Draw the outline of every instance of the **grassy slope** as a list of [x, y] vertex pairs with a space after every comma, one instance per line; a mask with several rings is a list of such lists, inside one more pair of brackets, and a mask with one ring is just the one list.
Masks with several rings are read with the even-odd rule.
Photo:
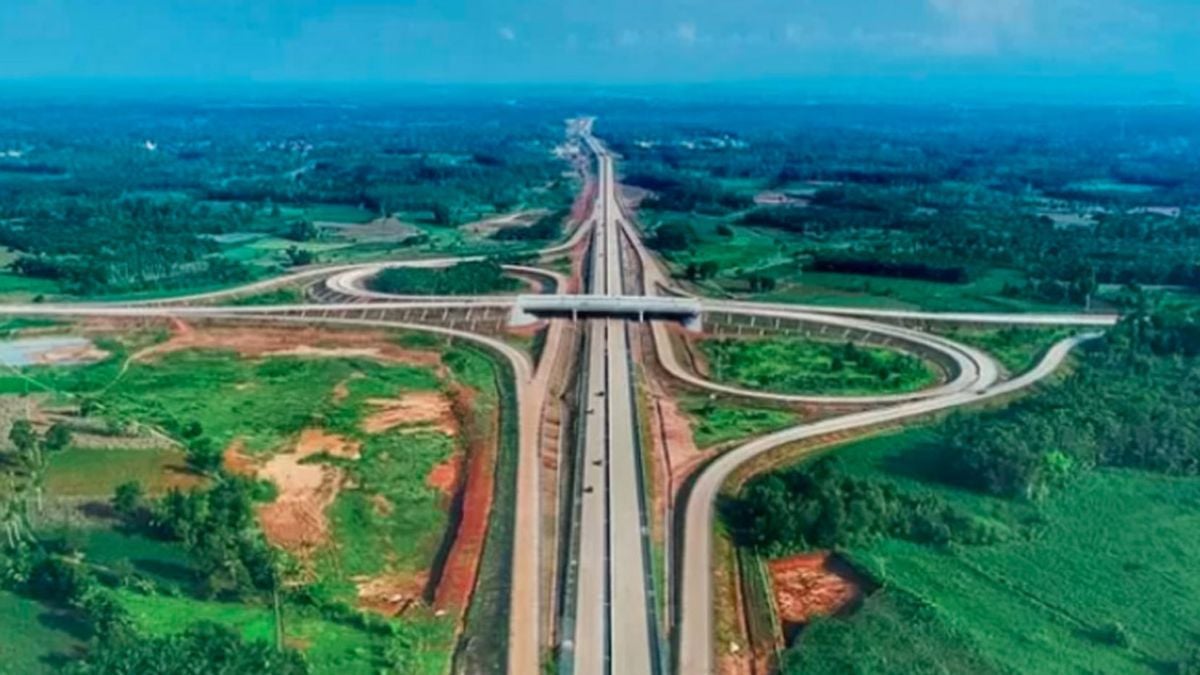
[[789, 411], [769, 408], [754, 408], [718, 403], [698, 398], [684, 400], [683, 408], [693, 420], [692, 429], [694, 443], [701, 449], [724, 443], [767, 433], [794, 424], [798, 424], [800, 420], [797, 414]]
[[[910, 487], [934, 490], [960, 506], [1010, 524], [1010, 539], [999, 544], [946, 551], [888, 539], [850, 552], [860, 564], [882, 576], [890, 594], [910, 594], [927, 602], [933, 613], [921, 619], [886, 597], [868, 604], [863, 613], [847, 620], [829, 620], [859, 628], [855, 633], [827, 628], [809, 634], [801, 646], [814, 654], [834, 659], [873, 643], [908, 645], [895, 655], [880, 654], [878, 664], [926, 655], [975, 653], [994, 669], [1022, 672], [1138, 672], [1185, 657], [1200, 630], [1200, 620], [1192, 610], [1200, 601], [1200, 544], [1194, 535], [1200, 525], [1200, 480], [1171, 478], [1130, 471], [1102, 470], [1087, 474], [1038, 508], [947, 487], [936, 481], [936, 437], [926, 429], [915, 429], [842, 447], [838, 452], [851, 471], [884, 476]], [[1123, 625], [1133, 639], [1131, 648], [1109, 645], [1102, 633], [1115, 622]], [[933, 660], [951, 672], [950, 663]], [[801, 655], [803, 664], [816, 662]]]

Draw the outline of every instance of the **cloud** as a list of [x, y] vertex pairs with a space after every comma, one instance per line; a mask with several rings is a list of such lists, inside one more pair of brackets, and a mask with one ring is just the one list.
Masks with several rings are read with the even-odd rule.
[[1028, 0], [927, 0], [928, 6], [943, 25], [940, 31], [927, 34], [918, 41], [920, 47], [927, 51], [955, 55], [986, 55], [998, 53], [1007, 45], [1030, 35], [1034, 29], [1031, 8]]
[[497, 31], [498, 36], [503, 40], [507, 42], [511, 42], [515, 41], [517, 37], [514, 29], [508, 26], [501, 26]]
[[695, 24], [689, 21], [680, 23], [676, 26], [675, 33], [676, 38], [683, 44], [694, 44], [697, 40], [697, 29]]

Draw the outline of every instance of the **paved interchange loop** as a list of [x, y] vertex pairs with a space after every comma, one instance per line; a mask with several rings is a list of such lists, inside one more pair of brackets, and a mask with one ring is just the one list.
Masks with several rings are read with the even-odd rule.
[[[700, 471], [686, 499], [680, 550], [667, 552], [681, 576], [674, 611], [675, 658], [668, 665], [666, 644], [654, 618], [653, 581], [648, 571], [647, 518], [625, 321], [613, 317], [588, 320], [586, 410], [597, 412], [594, 423], [586, 413], [583, 456], [588, 477], [579, 488], [604, 486], [592, 499], [581, 493], [580, 546], [572, 558], [580, 565], [572, 635], [559, 636], [566, 650], [565, 669], [580, 673], [652, 673], [671, 669], [688, 674], [713, 672], [712, 531], [715, 499], [722, 484], [737, 467], [780, 446], [832, 433], [866, 428], [942, 411], [1018, 391], [1050, 375], [1074, 347], [1118, 320], [1113, 314], [951, 314], [805, 306], [695, 299], [705, 315], [750, 317], [768, 322], [784, 321], [871, 336], [896, 347], [934, 355], [950, 375], [945, 383], [919, 392], [873, 396], [799, 396], [751, 390], [710, 381], [682, 367], [664, 321], [648, 323], [655, 356], [668, 375], [686, 385], [715, 393], [787, 403], [846, 404], [876, 407], [782, 430], [746, 443], [717, 457]], [[439, 267], [481, 258], [470, 256], [314, 268], [234, 289], [163, 300], [117, 304], [0, 305], [0, 315], [22, 315], [204, 318], [385, 327], [427, 331], [475, 342], [509, 362], [517, 382], [519, 441], [511, 587], [508, 671], [515, 674], [540, 672], [545, 648], [538, 588], [545, 570], [541, 569], [540, 434], [550, 375], [569, 347], [563, 318], [548, 319], [544, 355], [535, 366], [528, 355], [500, 338], [438, 324], [450, 312], [511, 312], [517, 300], [510, 296], [449, 297], [397, 296], [367, 289], [366, 281], [387, 267]], [[620, 203], [612, 157], [583, 122], [576, 130], [597, 161], [598, 195], [590, 213], [565, 243], [540, 251], [540, 260], [568, 255], [590, 245], [592, 274], [587, 287], [593, 296], [682, 295], [645, 246]], [[978, 349], [895, 323], [940, 321], [992, 325], [1072, 325], [1094, 330], [1056, 343], [1032, 370], [1004, 382], [993, 358]], [[308, 284], [309, 293], [323, 302], [257, 306], [204, 305], [291, 284]], [[562, 299], [574, 280], [560, 273], [525, 265], [512, 265], [505, 269], [551, 282]], [[640, 288], [629, 294], [623, 286], [629, 262], [638, 267]], [[442, 317], [424, 317], [427, 310], [441, 310]]]

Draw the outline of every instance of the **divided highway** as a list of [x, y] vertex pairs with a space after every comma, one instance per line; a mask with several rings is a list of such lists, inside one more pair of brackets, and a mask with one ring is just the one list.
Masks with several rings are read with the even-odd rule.
[[[948, 339], [892, 324], [914, 321], [1108, 327], [1117, 321], [1116, 315], [936, 313], [738, 302], [692, 298], [664, 305], [695, 305], [708, 312], [802, 321], [840, 330], [865, 332], [939, 355], [954, 367], [948, 383], [912, 394], [860, 397], [792, 396], [742, 389], [705, 380], [681, 365], [663, 321], [651, 322], [650, 332], [657, 358], [669, 376], [688, 385], [716, 393], [787, 402], [857, 404], [883, 406], [788, 429], [751, 441], [716, 458], [700, 472], [686, 500], [682, 549], [668, 552], [681, 577], [674, 615], [678, 649], [672, 663], [681, 675], [713, 673], [712, 536], [715, 499], [722, 484], [737, 467], [779, 446], [832, 433], [864, 429], [982, 401], [1028, 387], [1053, 372], [1074, 346], [1097, 335], [1092, 333], [1058, 342], [1031, 372], [1000, 383], [998, 366], [988, 354]], [[577, 675], [636, 675], [660, 673], [667, 665], [657, 619], [644, 477], [627, 320], [610, 316], [587, 319], [584, 356], [583, 441], [575, 460], [580, 463], [572, 569], [574, 613], [560, 636], [563, 669]], [[515, 675], [541, 673], [544, 653], [539, 588], [542, 579], [541, 536], [540, 434], [549, 376], [564, 345], [562, 320], [551, 320], [541, 361], [535, 369], [528, 355], [503, 340], [446, 327], [369, 318], [364, 307], [382, 317], [385, 312], [417, 309], [491, 311], [512, 308], [517, 299], [503, 296], [460, 297], [396, 296], [368, 290], [364, 281], [388, 266], [442, 267], [475, 257], [319, 267], [234, 289], [165, 300], [121, 304], [0, 305], [0, 315], [247, 318], [296, 323], [323, 322], [423, 330], [473, 341], [500, 355], [512, 365], [517, 379], [519, 439], [507, 671]], [[589, 216], [565, 243], [540, 251], [543, 260], [571, 253], [591, 237], [586, 293], [599, 299], [681, 295], [622, 211], [612, 155], [591, 133], [591, 122], [580, 122], [575, 129], [596, 160], [597, 193]], [[194, 306], [289, 284], [322, 281], [332, 303], [255, 306]], [[572, 280], [560, 273], [515, 265], [511, 270], [552, 280], [562, 295]], [[631, 265], [641, 272], [634, 289], [624, 287]], [[561, 295], [550, 303], [571, 305], [571, 296]]]
[[[577, 675], [637, 674], [658, 672], [657, 629], [653, 621], [653, 605], [647, 586], [650, 582], [642, 470], [625, 322], [617, 318], [589, 319], [584, 445], [578, 531], [579, 549], [575, 554], [576, 570], [574, 633], [568, 646], [572, 657], [569, 668]], [[617, 223], [616, 189], [611, 158], [593, 137], [584, 137], [597, 159], [598, 189], [590, 264], [589, 292], [597, 296], [623, 295], [623, 271]]]

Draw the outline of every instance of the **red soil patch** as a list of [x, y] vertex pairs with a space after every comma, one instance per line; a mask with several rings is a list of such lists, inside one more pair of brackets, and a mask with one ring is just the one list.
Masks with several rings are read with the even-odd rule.
[[803, 625], [816, 616], [830, 616], [857, 606], [865, 596], [865, 580], [841, 558], [827, 551], [798, 555], [769, 561], [767, 565], [772, 582], [773, 594], [779, 617], [785, 628], [785, 633]]
[[214, 326], [190, 327], [181, 321], [176, 321], [173, 325], [175, 332], [169, 340], [141, 351], [133, 359], [142, 359], [188, 349], [230, 349], [244, 357], [280, 356], [343, 357], [368, 358], [381, 361], [433, 367], [441, 371], [441, 357], [438, 352], [404, 348], [390, 341], [388, 334], [382, 331], [365, 330], [343, 331], [301, 326]]
[[581, 172], [585, 173], [585, 184], [584, 188], [578, 192], [572, 204], [570, 215], [571, 222], [576, 223], [581, 223], [587, 218], [591, 205], [595, 198], [597, 190], [597, 183], [592, 176], [587, 174], [586, 169], [581, 167]]
[[244, 442], [240, 439], [235, 439], [225, 449], [222, 456], [223, 467], [233, 475], [251, 477], [256, 475], [259, 468], [253, 458], [246, 454]]
[[332, 466], [316, 462], [304, 462], [306, 458], [321, 454], [352, 459], [358, 457], [359, 444], [318, 429], [306, 429], [301, 433], [293, 452], [277, 454], [265, 462], [258, 470], [258, 475], [274, 483], [278, 490], [278, 496], [273, 502], [259, 507], [258, 514], [265, 535], [269, 542], [303, 558], [327, 542], [330, 527], [324, 511], [335, 499], [344, 477], [343, 472]]
[[295, 454], [304, 457], [323, 453], [333, 457], [348, 459], [358, 459], [360, 455], [361, 444], [338, 435], [328, 433], [318, 428], [307, 428], [302, 430], [296, 445]]
[[444, 496], [452, 497], [459, 483], [462, 466], [462, 455], [456, 452], [453, 456], [433, 467], [426, 479], [426, 484], [440, 491]]
[[396, 399], [386, 399], [378, 398], [368, 399], [367, 403], [378, 409], [363, 420], [362, 428], [366, 433], [375, 434], [401, 426], [433, 427], [451, 436], [456, 435], [458, 425], [451, 402], [447, 396], [440, 392], [409, 392]]
[[453, 391], [454, 411], [461, 421], [470, 440], [467, 452], [467, 466], [461, 506], [461, 515], [454, 541], [447, 557], [434, 597], [434, 607], [439, 610], [452, 609], [460, 612], [468, 606], [475, 584], [492, 502], [497, 440], [494, 435], [499, 423], [494, 412], [492, 419], [485, 421], [478, 418], [474, 401], [475, 392], [465, 387], [458, 387]]

